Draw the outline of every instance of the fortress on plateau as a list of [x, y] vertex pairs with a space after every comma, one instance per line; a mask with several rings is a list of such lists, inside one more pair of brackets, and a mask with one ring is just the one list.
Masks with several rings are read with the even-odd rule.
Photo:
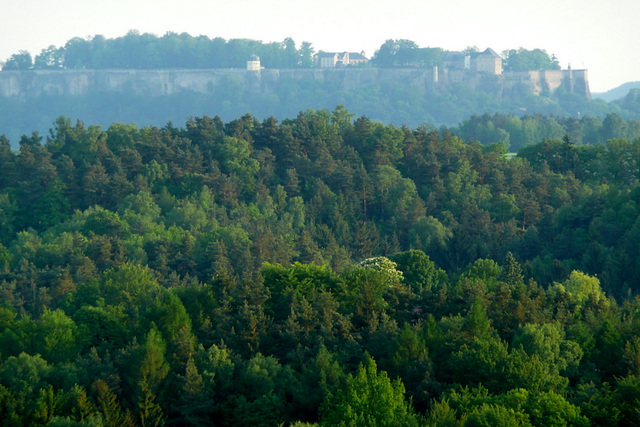
[[[212, 94], [220, 90], [230, 82], [242, 85], [244, 91], [266, 94], [275, 93], [282, 83], [289, 81], [325, 83], [335, 90], [351, 90], [359, 87], [390, 82], [403, 85], [420, 87], [438, 93], [446, 93], [453, 85], [464, 85], [473, 90], [486, 92], [498, 98], [527, 95], [551, 95], [560, 90], [591, 98], [586, 70], [538, 70], [510, 72], [502, 71], [502, 58], [491, 49], [468, 54], [448, 52], [441, 66], [424, 67], [404, 66], [381, 68], [364, 65], [363, 55], [345, 52], [340, 54], [322, 52], [316, 61], [319, 66], [313, 68], [267, 69], [261, 67], [259, 58], [253, 55], [248, 59], [246, 68], [223, 69], [105, 69], [55, 70], [34, 69], [23, 71], [0, 71], [0, 96], [7, 97], [32, 98], [41, 96], [82, 95], [104, 92], [128, 93], [145, 96], [175, 95], [184, 92]], [[342, 61], [350, 56], [353, 65], [344, 66]]]

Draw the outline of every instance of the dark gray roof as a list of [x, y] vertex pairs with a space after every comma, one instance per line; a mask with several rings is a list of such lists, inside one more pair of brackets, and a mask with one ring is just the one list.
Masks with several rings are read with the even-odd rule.
[[447, 60], [450, 60], [461, 59], [468, 55], [461, 52], [453, 51], [447, 51], [445, 54], [444, 58]]
[[487, 48], [486, 50], [482, 52], [482, 54], [486, 54], [490, 55], [495, 58], [501, 58], [501, 56], [496, 52], [492, 49], [491, 48]]
[[325, 52], [321, 51], [316, 54], [319, 57], [332, 57], [336, 55], [336, 53], [334, 52]]
[[349, 52], [349, 57], [350, 59], [354, 59], [356, 60], [361, 59], [366, 60], [367, 58], [363, 55], [361, 53], [353, 52]]
[[257, 55], [253, 54], [249, 57], [249, 61], [259, 61], [260, 59]]

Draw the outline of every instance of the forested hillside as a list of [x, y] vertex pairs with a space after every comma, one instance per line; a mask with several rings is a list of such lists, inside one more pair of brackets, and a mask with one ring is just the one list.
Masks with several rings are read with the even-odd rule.
[[[113, 123], [107, 130], [60, 117], [48, 137], [24, 136], [15, 152], [7, 138], [0, 138], [0, 417], [1, 425], [299, 425], [636, 425], [639, 421], [640, 368], [640, 139], [634, 134], [637, 124], [615, 116], [599, 126], [586, 119], [560, 136], [531, 143], [511, 158], [504, 144], [480, 145], [479, 129], [506, 128], [500, 115], [473, 118], [459, 129], [397, 127], [354, 116], [340, 106], [333, 111], [309, 110], [280, 122], [272, 117], [261, 121], [248, 114], [225, 123], [220, 117], [196, 116], [178, 128], [170, 124], [162, 128]], [[536, 121], [570, 127], [573, 122], [538, 116]]]
[[[358, 116], [364, 115], [376, 121], [401, 127], [461, 127], [464, 137], [476, 139], [487, 145], [502, 141], [514, 152], [524, 145], [540, 142], [544, 138], [561, 138], [566, 132], [585, 143], [594, 143], [609, 135], [597, 134], [607, 116], [617, 116], [616, 122], [626, 122], [631, 133], [630, 140], [638, 136], [636, 123], [640, 118], [640, 96], [636, 90], [614, 104], [599, 100], [590, 101], [575, 94], [563, 93], [551, 97], [530, 95], [499, 98], [482, 91], [474, 91], [460, 84], [443, 93], [410, 85], [406, 82], [387, 81], [346, 90], [335, 85], [307, 79], [297, 80], [283, 79], [273, 93], [256, 93], [232, 76], [228, 77], [210, 94], [186, 92], [162, 96], [147, 96], [105, 91], [76, 96], [66, 95], [46, 95], [30, 98], [0, 97], [0, 129], [8, 135], [16, 149], [21, 135], [37, 130], [44, 135], [60, 114], [105, 127], [115, 122], [135, 123], [142, 127], [151, 126], [162, 127], [169, 122], [184, 123], [188, 118], [208, 113], [220, 115], [222, 121], [231, 121], [250, 111], [260, 122], [272, 115], [279, 117], [295, 117], [299, 111], [310, 108], [315, 110], [332, 109], [337, 105], [344, 105]], [[475, 122], [479, 117], [482, 128], [478, 134], [463, 129], [465, 121]], [[501, 118], [489, 125], [484, 113]], [[627, 133], [613, 133], [614, 137], [627, 137]]]
[[[603, 119], [593, 116], [584, 116], [580, 118], [568, 116], [546, 116], [542, 114], [518, 116], [512, 114], [506, 115], [497, 113], [493, 115], [486, 113], [482, 115], [473, 115], [451, 130], [465, 141], [477, 141], [487, 145], [497, 142], [503, 143], [509, 151], [516, 152], [525, 147], [536, 144], [545, 140], [561, 139], [567, 136], [575, 145], [592, 145], [613, 139], [625, 139], [631, 142], [640, 137], [640, 120], [634, 119], [625, 121], [621, 116], [615, 113], [607, 114]], [[625, 99], [632, 97], [634, 93], [630, 93]], [[637, 97], [640, 99], [640, 91]]]

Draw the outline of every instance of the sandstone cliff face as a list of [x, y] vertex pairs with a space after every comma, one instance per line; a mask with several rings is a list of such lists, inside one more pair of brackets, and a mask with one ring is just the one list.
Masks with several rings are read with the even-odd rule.
[[527, 91], [535, 95], [548, 94], [552, 94], [561, 88], [571, 93], [575, 93], [591, 99], [591, 95], [587, 75], [587, 70], [541, 70], [537, 71], [515, 72], [507, 72], [503, 73], [504, 87], [507, 90], [519, 90]]
[[231, 83], [242, 85], [244, 90], [266, 94], [276, 92], [281, 83], [290, 80], [304, 81], [308, 80], [329, 85], [336, 90], [349, 90], [364, 86], [386, 82], [391, 82], [420, 87], [443, 93], [453, 84], [463, 84], [473, 89], [491, 93], [498, 97], [516, 91], [536, 94], [552, 94], [560, 88], [590, 98], [590, 94], [586, 70], [546, 70], [493, 75], [456, 69], [380, 68], [360, 68], [316, 69], [269, 69], [258, 71], [249, 71], [242, 69], [220, 69], [184, 70], [176, 69], [154, 70], [63, 70], [0, 71], [0, 96], [31, 98], [42, 96], [71, 95], [84, 95], [96, 92], [122, 92], [146, 96], [170, 95], [186, 91], [201, 93], [212, 93]]

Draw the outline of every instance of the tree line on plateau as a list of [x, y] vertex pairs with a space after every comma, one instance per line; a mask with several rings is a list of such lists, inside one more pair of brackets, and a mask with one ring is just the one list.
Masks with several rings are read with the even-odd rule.
[[579, 138], [575, 125], [552, 119], [567, 132], [523, 147], [513, 158], [502, 144], [481, 145], [479, 131], [502, 120], [500, 116], [473, 118], [459, 129], [394, 127], [353, 115], [340, 106], [334, 110], [309, 110], [280, 122], [272, 117], [260, 121], [248, 114], [225, 123], [218, 117], [194, 117], [181, 126], [147, 127], [115, 123], [106, 130], [60, 117], [48, 136], [24, 135], [15, 151], [5, 136], [0, 142], [0, 424], [68, 426], [179, 425], [399, 426], [638, 425], [640, 383], [640, 139], [631, 131], [637, 124], [613, 118], [596, 132], [585, 123]]
[[[73, 37], [63, 46], [50, 45], [34, 56], [25, 49], [13, 54], [2, 63], [2, 71], [40, 69], [58, 70], [63, 69], [85, 69], [125, 68], [142, 69], [169, 68], [245, 68], [247, 59], [253, 54], [258, 55], [266, 68], [307, 68], [315, 66], [313, 56], [316, 51], [311, 42], [304, 41], [297, 47], [295, 41], [289, 37], [280, 42], [266, 42], [244, 38], [226, 39], [219, 37], [212, 38], [202, 35], [195, 37], [187, 33], [168, 32], [161, 37], [148, 33], [141, 34], [136, 30], [131, 30], [123, 37], [109, 38], [99, 35], [85, 38]], [[411, 40], [401, 39], [388, 39], [376, 50], [371, 59], [373, 65], [380, 67], [407, 67], [442, 65], [446, 51], [440, 48], [421, 47]], [[503, 51], [504, 69], [510, 71], [522, 71], [544, 69], [559, 69], [558, 60], [542, 49], [529, 50], [520, 48]], [[465, 53], [477, 52], [478, 48], [474, 46], [465, 49]]]

